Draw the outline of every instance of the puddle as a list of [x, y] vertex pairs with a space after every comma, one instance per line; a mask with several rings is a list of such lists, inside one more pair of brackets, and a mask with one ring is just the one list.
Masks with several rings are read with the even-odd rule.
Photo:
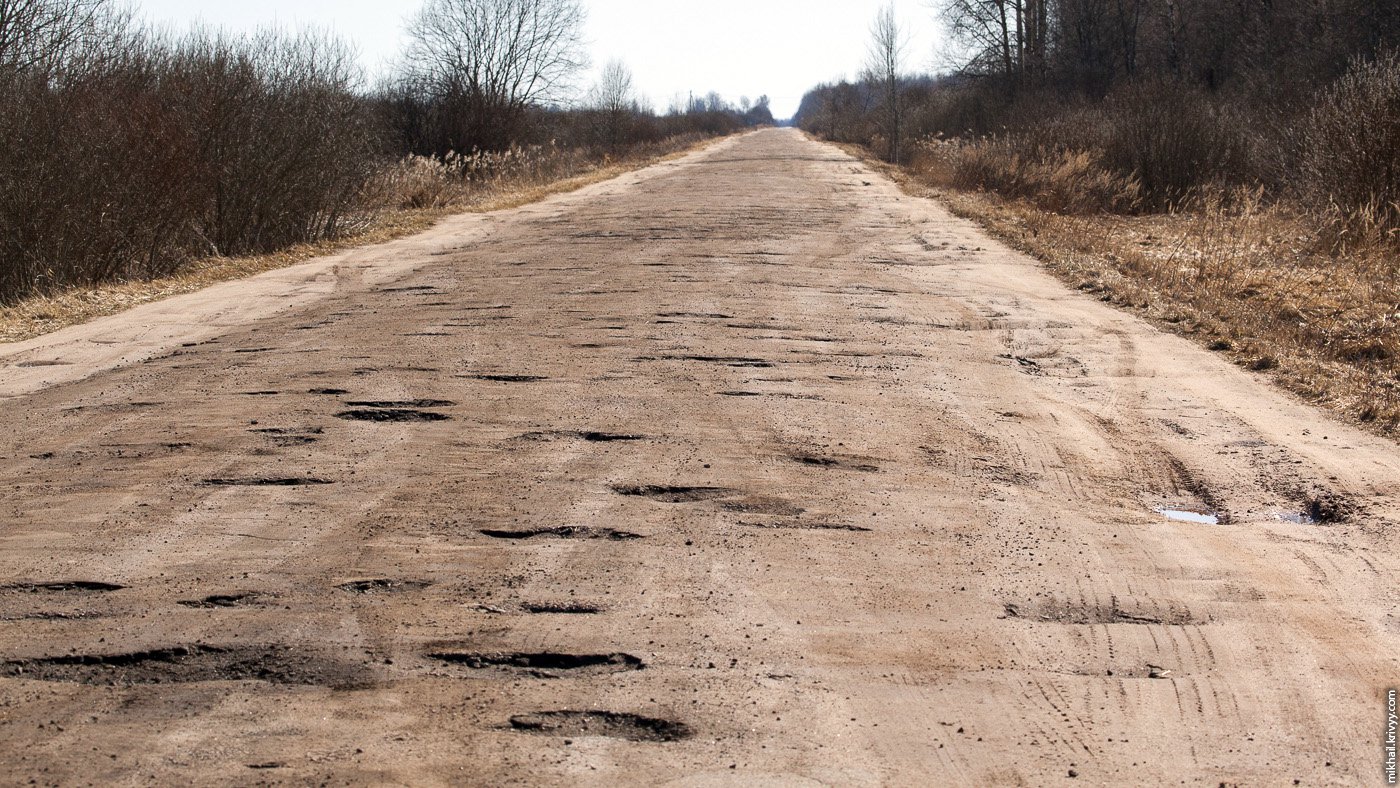
[[1271, 515], [1271, 519], [1278, 521], [1304, 525], [1316, 524], [1317, 520], [1305, 513], [1285, 512], [1276, 512]]
[[1158, 507], [1153, 510], [1170, 520], [1202, 524], [1215, 525], [1220, 524], [1220, 517], [1216, 513]]

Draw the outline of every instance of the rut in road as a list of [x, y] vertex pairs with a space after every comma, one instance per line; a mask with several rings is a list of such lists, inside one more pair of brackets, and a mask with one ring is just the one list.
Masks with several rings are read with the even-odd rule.
[[[929, 201], [910, 197], [848, 155], [789, 130], [767, 130], [533, 206], [447, 220], [427, 233], [144, 308], [0, 352], [5, 432], [0, 442], [0, 705], [0, 770], [53, 783], [531, 783], [1034, 784], [1087, 783], [1356, 783], [1378, 772], [1382, 690], [1394, 677], [1400, 622], [1392, 606], [1399, 465], [1393, 446], [1334, 423], [1198, 349], [1069, 289]], [[1173, 521], [1163, 511], [1202, 512], [1220, 524]]]

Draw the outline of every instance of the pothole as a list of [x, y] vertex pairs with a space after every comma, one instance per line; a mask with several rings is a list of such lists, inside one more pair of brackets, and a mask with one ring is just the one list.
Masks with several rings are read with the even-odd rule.
[[596, 605], [581, 603], [526, 603], [521, 606], [527, 612], [533, 614], [558, 614], [583, 615], [596, 614], [602, 612], [602, 608]]
[[346, 420], [389, 423], [394, 422], [402, 423], [409, 422], [436, 422], [450, 420], [451, 416], [444, 414], [413, 409], [391, 408], [382, 409], [365, 409], [351, 410], [337, 413], [336, 417]]
[[249, 430], [249, 432], [266, 436], [276, 445], [285, 447], [310, 444], [316, 442], [320, 435], [324, 434], [324, 429], [320, 427], [312, 427], [310, 428], [262, 428]]
[[179, 605], [190, 608], [203, 609], [232, 608], [251, 606], [256, 605], [263, 596], [253, 592], [244, 592], [231, 594], [214, 594], [195, 600], [183, 600], [178, 602]]
[[1006, 602], [1003, 609], [1007, 618], [1066, 624], [1088, 625], [1103, 624], [1166, 625], [1186, 625], [1199, 623], [1188, 612], [1180, 610], [1161, 612], [1132, 612], [1120, 608], [1116, 602], [1105, 604], [1052, 602], [1027, 605]]
[[318, 395], [340, 396], [350, 393], [348, 390], [337, 388], [315, 388], [309, 390], [308, 393]]
[[824, 456], [804, 455], [792, 455], [791, 459], [798, 463], [814, 467], [848, 470], [862, 472], [879, 472], [878, 466], [852, 459]]
[[427, 654], [432, 659], [477, 670], [491, 669], [508, 672], [519, 672], [542, 678], [553, 678], [565, 675], [590, 675], [637, 671], [646, 668], [643, 660], [630, 654], [622, 653], [596, 654], [577, 654], [554, 652], [477, 653], [446, 651]]
[[1305, 502], [1305, 511], [1302, 513], [1314, 523], [1323, 524], [1346, 523], [1357, 509], [1350, 500], [1329, 491], [1316, 491], [1307, 495]]
[[405, 286], [385, 288], [381, 288], [375, 292], [386, 293], [421, 293], [437, 295], [442, 295], [437, 286], [423, 285], [418, 286]]
[[481, 529], [480, 533], [491, 538], [518, 540], [538, 538], [555, 539], [602, 539], [620, 541], [644, 538], [640, 534], [609, 528], [582, 526], [558, 526], [551, 527], [517, 530], [491, 529]]
[[382, 400], [360, 401], [348, 401], [345, 405], [358, 408], [393, 409], [418, 409], [450, 407], [456, 405], [453, 401], [437, 399], [415, 399], [411, 400]]
[[287, 646], [233, 646], [225, 647], [197, 644], [115, 654], [77, 654], [31, 659], [12, 660], [0, 663], [0, 675], [44, 681], [119, 686], [149, 684], [170, 684], [221, 681], [260, 681], [275, 684], [344, 687], [363, 686], [363, 668], [334, 661]]
[[559, 737], [596, 736], [642, 742], [672, 742], [692, 737], [693, 731], [685, 724], [677, 721], [648, 717], [634, 714], [595, 710], [591, 711], [557, 710], [511, 716], [510, 723], [512, 728], [526, 733]]
[[236, 478], [211, 478], [203, 480], [203, 484], [211, 486], [312, 486], [333, 484], [328, 480], [311, 477], [238, 477]]
[[646, 440], [646, 436], [634, 434], [615, 433], [595, 431], [553, 430], [524, 433], [518, 437], [522, 440], [539, 441], [546, 441], [560, 439], [566, 439], [581, 440], [589, 442], [628, 442]]
[[739, 521], [738, 525], [752, 528], [782, 530], [828, 530], [858, 532], [869, 532], [873, 529], [865, 527], [842, 523], [793, 521], [775, 522], [761, 522]]
[[681, 356], [667, 357], [673, 360], [682, 360], [721, 364], [727, 366], [739, 368], [771, 368], [775, 366], [772, 362], [759, 358], [698, 355], [685, 355]]
[[514, 383], [524, 383], [539, 382], [549, 379], [543, 376], [516, 374], [478, 374], [474, 375], [463, 376], [472, 379], [495, 382]]
[[711, 313], [695, 312], [678, 311], [674, 312], [663, 312], [655, 314], [657, 317], [668, 318], [688, 318], [711, 319], [733, 319], [732, 315], [720, 313]]
[[421, 590], [431, 585], [431, 581], [406, 579], [386, 578], [371, 578], [351, 581], [339, 584], [335, 588], [344, 591], [357, 594], [395, 593]]
[[645, 497], [659, 502], [674, 503], [696, 502], [731, 496], [736, 492], [732, 489], [723, 487], [703, 486], [643, 485], [613, 485], [611, 488], [615, 493], [626, 496]]
[[784, 499], [754, 496], [738, 500], [720, 502], [720, 507], [726, 511], [740, 513], [765, 514], [780, 516], [795, 517], [805, 513], [805, 508]]
[[103, 593], [121, 590], [127, 586], [99, 581], [75, 580], [27, 583], [13, 583], [0, 585], [0, 592], [41, 593]]

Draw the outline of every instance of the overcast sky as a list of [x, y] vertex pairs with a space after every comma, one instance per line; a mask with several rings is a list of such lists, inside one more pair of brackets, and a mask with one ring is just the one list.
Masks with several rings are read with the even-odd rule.
[[[838, 0], [832, 3], [803, 0], [583, 0], [589, 14], [586, 37], [595, 68], [611, 58], [621, 59], [632, 69], [638, 89], [664, 112], [674, 95], [715, 91], [732, 101], [744, 96], [770, 95], [775, 116], [786, 118], [794, 112], [803, 93], [818, 82], [856, 75], [864, 60], [871, 22], [886, 0]], [[403, 19], [419, 7], [418, 0], [133, 0], [147, 19], [183, 29], [196, 20], [234, 30], [248, 30], [274, 23], [286, 26], [309, 24], [330, 28], [357, 43], [367, 72], [376, 73], [403, 47]], [[911, 37], [908, 59], [911, 70], [933, 69], [939, 29], [925, 0], [900, 0], [895, 7]]]

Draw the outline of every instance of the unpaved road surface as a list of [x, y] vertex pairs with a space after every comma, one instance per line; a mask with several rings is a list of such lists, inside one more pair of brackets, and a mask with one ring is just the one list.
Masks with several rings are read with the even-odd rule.
[[[892, 785], [1146, 783], [1379, 784], [1385, 689], [1399, 677], [1397, 450], [1272, 392], [1262, 379], [1068, 288], [930, 202], [911, 198], [840, 151], [776, 129], [725, 141], [689, 157], [524, 209], [448, 221], [426, 235], [197, 294], [0, 351], [5, 393], [0, 463], [0, 782], [13, 783]], [[1161, 508], [1216, 512], [1220, 524], [1167, 519]]]

